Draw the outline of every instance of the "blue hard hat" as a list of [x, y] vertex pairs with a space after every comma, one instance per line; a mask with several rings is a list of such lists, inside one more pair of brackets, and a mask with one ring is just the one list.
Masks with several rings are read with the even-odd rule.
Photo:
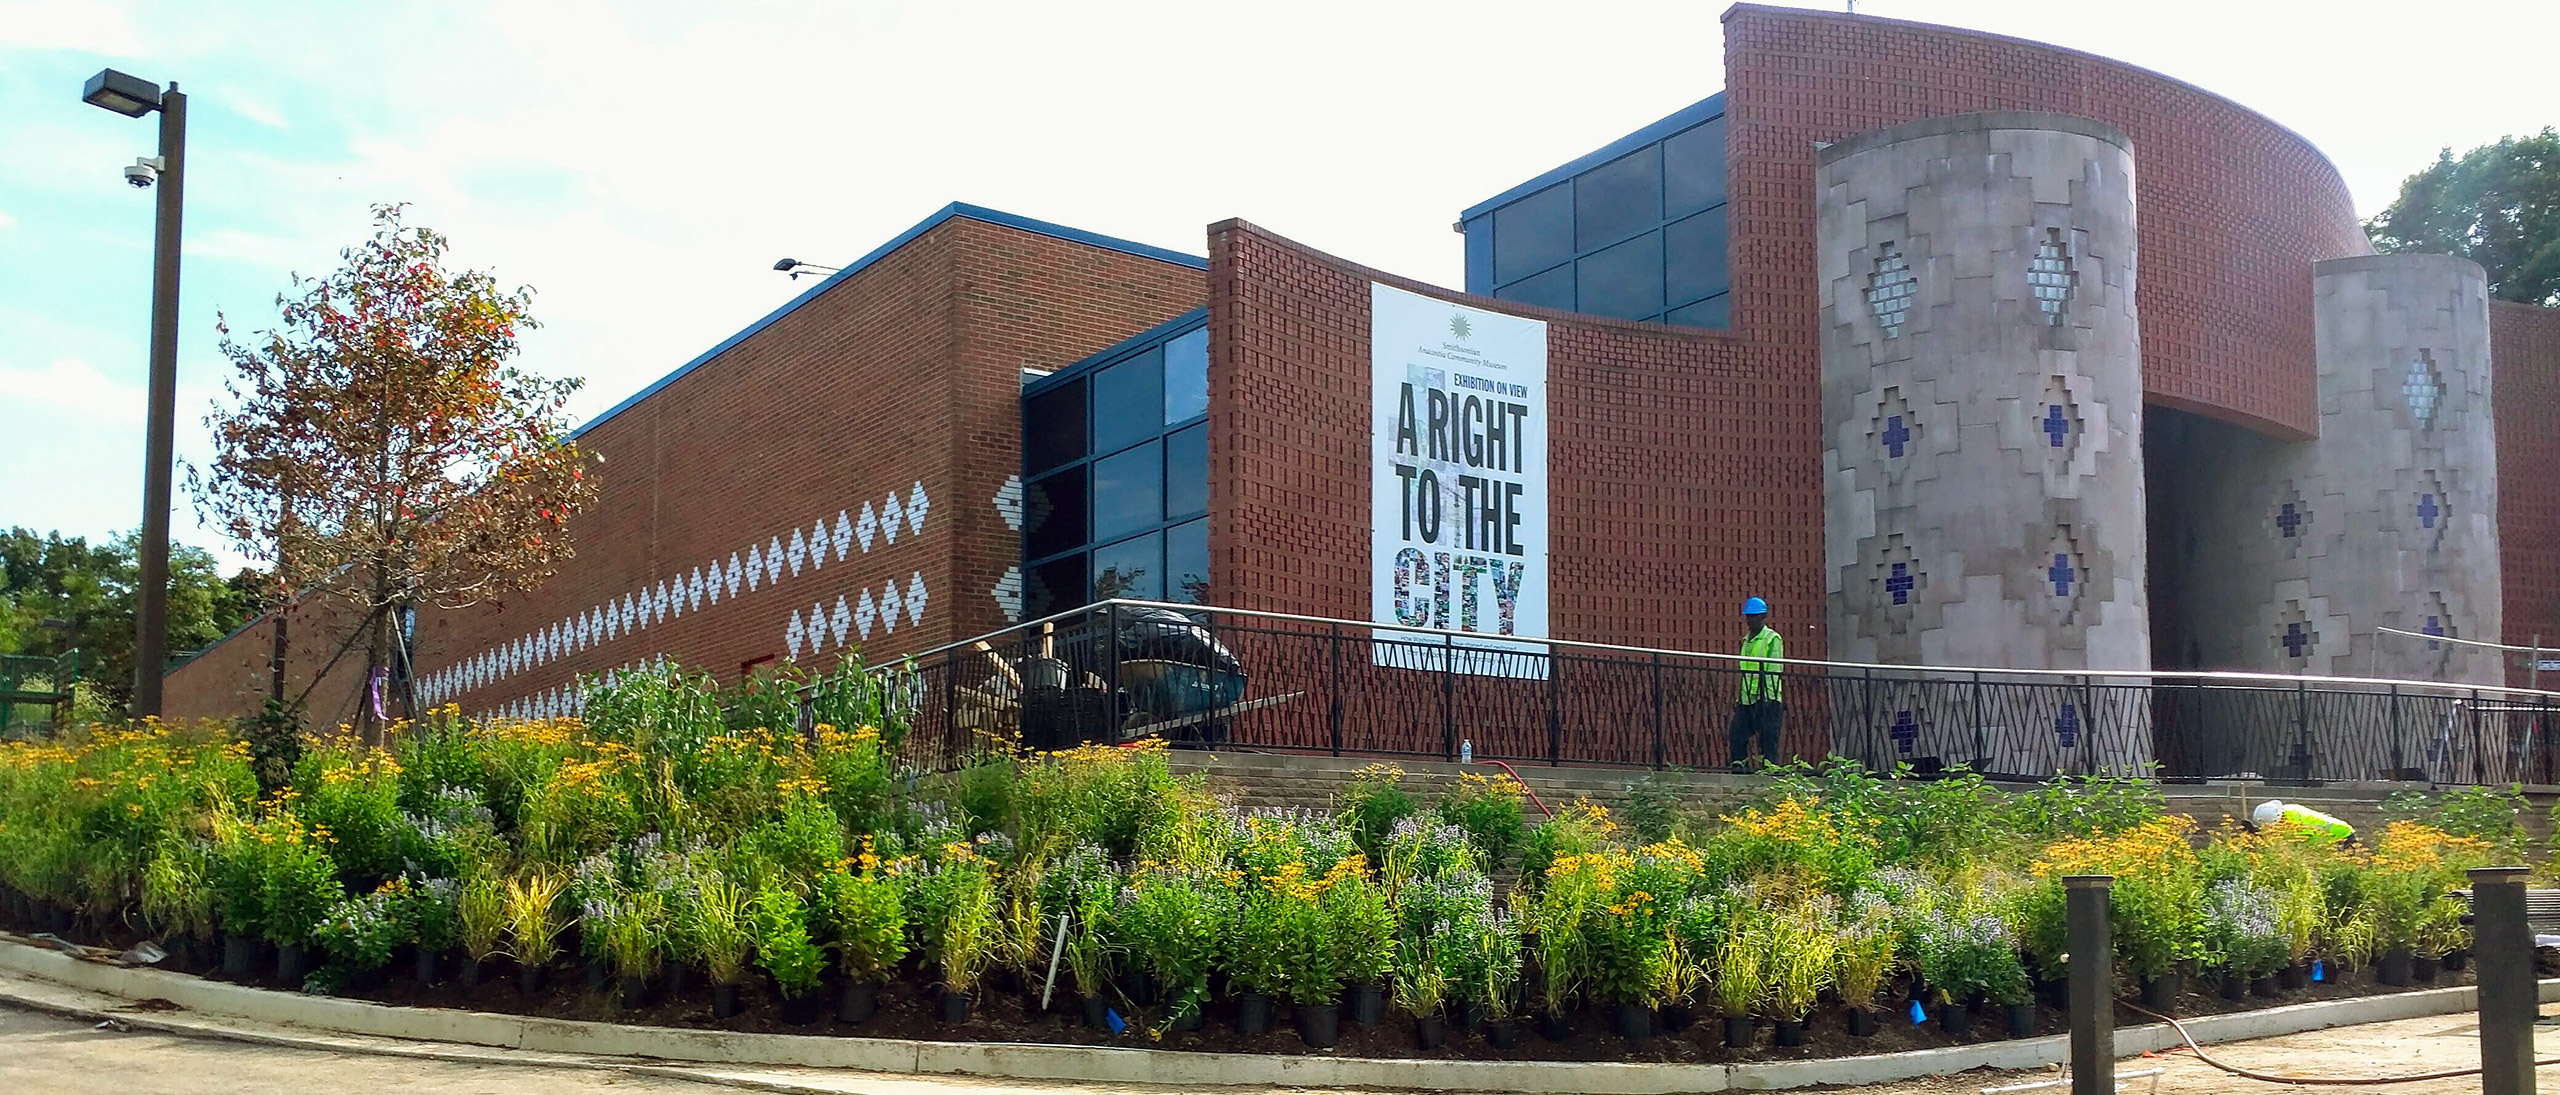
[[1746, 599], [1742, 608], [1743, 615], [1766, 615], [1769, 611], [1767, 603], [1760, 597], [1754, 596]]

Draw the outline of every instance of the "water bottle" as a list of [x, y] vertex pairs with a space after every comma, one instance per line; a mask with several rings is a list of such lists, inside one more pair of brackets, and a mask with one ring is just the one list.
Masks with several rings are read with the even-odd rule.
[[1473, 764], [1472, 744], [1471, 739], [1462, 739], [1461, 754], [1461, 764], [1469, 765]]

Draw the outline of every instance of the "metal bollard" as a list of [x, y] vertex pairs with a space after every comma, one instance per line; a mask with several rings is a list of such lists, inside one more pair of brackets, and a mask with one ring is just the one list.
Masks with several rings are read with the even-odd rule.
[[2518, 866], [2471, 869], [2474, 950], [2478, 963], [2478, 1000], [2483, 1095], [2531, 1095], [2535, 1090], [2534, 1027], [2539, 1008], [2534, 945], [2526, 915], [2525, 882], [2529, 870]]
[[2074, 875], [2065, 877], [2070, 1011], [2070, 1062], [2073, 1095], [2116, 1095], [2112, 1000], [2111, 875]]

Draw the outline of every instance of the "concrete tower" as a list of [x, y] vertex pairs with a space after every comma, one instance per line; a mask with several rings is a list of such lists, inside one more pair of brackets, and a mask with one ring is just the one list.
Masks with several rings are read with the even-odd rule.
[[[1816, 182], [1831, 653], [1841, 660], [2016, 668], [2144, 670], [2149, 668], [2133, 158], [2127, 138], [2102, 123], [2053, 113], [1983, 113], [1929, 119], [1861, 135], [1819, 151]], [[1832, 698], [1836, 747], [1876, 762], [1932, 756], [2016, 774], [2126, 770], [2151, 758], [2148, 708], [2131, 693], [2059, 686], [2050, 678], [2013, 678], [1982, 691], [1863, 682]]]

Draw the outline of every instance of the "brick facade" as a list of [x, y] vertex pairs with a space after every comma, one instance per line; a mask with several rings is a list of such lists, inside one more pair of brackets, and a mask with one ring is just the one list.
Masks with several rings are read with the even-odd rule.
[[[2489, 314], [2499, 468], [2498, 514], [2504, 595], [2505, 642], [2524, 645], [2537, 637], [2560, 647], [2560, 473], [2560, 380], [2560, 309], [2492, 301]], [[2520, 669], [2511, 673], [2511, 683], [2522, 684], [2526, 675]], [[2555, 687], [2553, 674], [2542, 675], [2543, 688]]]
[[[999, 628], [1005, 622], [990, 591], [1020, 557], [1018, 537], [993, 504], [1006, 478], [1020, 473], [1019, 392], [1023, 368], [1054, 370], [1200, 305], [1203, 288], [1199, 269], [965, 216], [952, 216], [827, 286], [758, 330], [585, 429], [580, 443], [601, 457], [601, 498], [571, 529], [579, 554], [534, 593], [420, 621], [416, 658], [432, 700], [460, 702], [467, 710], [520, 709], [526, 699], [558, 699], [574, 678], [665, 656], [734, 680], [748, 664], [785, 656], [794, 618], [800, 622], [802, 663], [823, 666], [856, 644], [877, 658]], [[170, 675], [167, 707], [172, 714], [236, 714], [243, 670], [255, 666], [247, 691], [263, 695], [266, 632], [255, 627]], [[313, 721], [351, 718], [356, 689], [352, 681], [314, 694]], [[575, 624], [610, 612], [617, 617], [605, 635], [575, 639]], [[696, 597], [695, 575], [722, 586]], [[297, 639], [294, 668], [314, 663]], [[755, 572], [729, 586], [731, 567]], [[337, 672], [360, 676], [360, 656]]]

